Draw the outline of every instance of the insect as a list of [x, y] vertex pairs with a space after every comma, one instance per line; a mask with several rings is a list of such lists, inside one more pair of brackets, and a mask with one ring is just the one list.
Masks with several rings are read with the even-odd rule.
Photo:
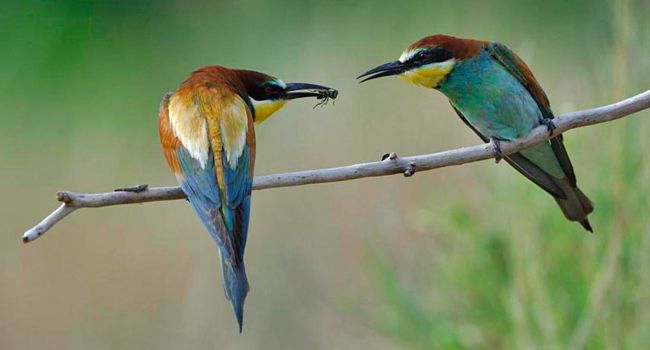
[[320, 101], [315, 105], [314, 105], [313, 109], [327, 105], [331, 98], [332, 102], [333, 105], [338, 95], [338, 91], [334, 89], [329, 89], [327, 90], [319, 90], [313, 91], [319, 94], [317, 95], [316, 99]]

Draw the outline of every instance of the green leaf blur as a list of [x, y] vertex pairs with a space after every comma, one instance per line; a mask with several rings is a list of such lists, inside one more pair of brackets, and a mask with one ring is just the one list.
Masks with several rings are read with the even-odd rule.
[[389, 177], [255, 192], [246, 262], [252, 289], [246, 303], [244, 335], [239, 335], [221, 287], [217, 250], [185, 201], [83, 210], [56, 226], [46, 237], [24, 247], [19, 235], [55, 207], [54, 192], [60, 188], [92, 193], [145, 182], [153, 186], [175, 184], [159, 149], [156, 112], [163, 93], [174, 89], [194, 68], [214, 64], [259, 70], [288, 81], [307, 81], [335, 87], [341, 92], [335, 105], [312, 110], [312, 104], [296, 101], [257, 128], [257, 175], [377, 160], [387, 150], [403, 155], [427, 153], [480, 142], [458, 119], [441, 94], [412, 87], [392, 78], [361, 86], [353, 79], [361, 72], [399, 56], [404, 47], [424, 35], [439, 33], [501, 41], [526, 59], [550, 98], [555, 114], [607, 104], [650, 87], [650, 29], [647, 25], [648, 0], [358, 1], [11, 1], [4, 1], [0, 15], [0, 104], [2, 108], [0, 134], [0, 190], [6, 198], [0, 205], [0, 349], [186, 348], [295, 349], [643, 349], [650, 344], [650, 163], [650, 116], [647, 111], [612, 123], [574, 130], [564, 136], [581, 187], [597, 206], [590, 219], [596, 233], [586, 235], [579, 225], [566, 221], [550, 197], [503, 164], [484, 162], [416, 174], [413, 178]]

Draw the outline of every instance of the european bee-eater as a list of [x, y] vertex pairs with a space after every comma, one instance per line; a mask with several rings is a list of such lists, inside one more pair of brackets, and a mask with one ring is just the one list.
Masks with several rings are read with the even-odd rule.
[[[553, 116], [547, 96], [523, 60], [503, 44], [492, 42], [458, 38], [444, 35], [433, 35], [421, 39], [407, 47], [398, 60], [376, 67], [358, 77], [365, 81], [381, 77], [396, 75], [413, 84], [439, 90], [448, 98], [453, 108], [463, 121], [485, 142], [492, 141], [495, 145], [497, 161], [501, 158], [499, 144], [500, 139], [510, 141], [527, 135], [534, 128], [542, 124], [553, 130]], [[522, 174], [554, 197], [567, 219], [579, 222], [588, 232], [592, 229], [587, 217], [593, 210], [593, 204], [577, 186], [573, 167], [563, 144], [562, 135], [558, 135], [550, 140], [513, 154], [504, 157], [507, 162]]]
[[285, 83], [278, 79], [262, 73], [247, 70], [231, 69], [219, 66], [210, 66], [197, 69], [182, 83], [176, 92], [165, 95], [161, 104], [159, 114], [159, 130], [163, 152], [181, 187], [204, 226], [217, 244], [221, 258], [221, 270], [226, 298], [231, 302], [241, 333], [243, 317], [243, 304], [249, 288], [244, 266], [243, 256], [247, 238], [256, 146], [254, 124], [262, 122], [292, 99], [305, 97], [336, 98], [336, 90], [318, 85], [302, 83]]

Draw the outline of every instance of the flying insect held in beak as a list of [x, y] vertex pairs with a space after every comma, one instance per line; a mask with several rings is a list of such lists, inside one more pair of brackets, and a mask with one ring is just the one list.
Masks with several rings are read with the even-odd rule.
[[[327, 105], [330, 100], [334, 101], [338, 96], [338, 91], [330, 88], [318, 85], [305, 83], [287, 83], [286, 88], [287, 92], [286, 99], [292, 99], [306, 97], [314, 97], [319, 101], [314, 107], [314, 108]], [[306, 91], [300, 91], [302, 90], [308, 90]]]
[[265, 120], [291, 100], [302, 98], [322, 99], [326, 97], [335, 98], [337, 94], [336, 90], [320, 85], [305, 83], [285, 83], [278, 79], [262, 73], [247, 70], [229, 69], [218, 65], [199, 69], [191, 74], [181, 85], [176, 92], [165, 95], [161, 104], [159, 114], [159, 132], [164, 156], [193, 208], [206, 229], [217, 245], [221, 261], [221, 271], [225, 296], [231, 302], [241, 333], [243, 321], [243, 306], [249, 287], [244, 265], [244, 252], [247, 240], [256, 149], [254, 124]]

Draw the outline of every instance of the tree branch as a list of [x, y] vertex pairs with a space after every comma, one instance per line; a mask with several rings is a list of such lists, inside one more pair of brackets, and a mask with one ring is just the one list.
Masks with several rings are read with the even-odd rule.
[[[254, 178], [253, 189], [258, 190], [271, 188], [343, 181], [368, 177], [391, 175], [400, 173], [409, 176], [418, 171], [429, 170], [493, 158], [495, 150], [493, 144], [489, 143], [430, 154], [400, 158], [393, 154], [381, 161], [329, 168], [259, 176]], [[57, 193], [57, 200], [64, 203], [37, 225], [24, 233], [23, 242], [29, 242], [41, 236], [60, 220], [79, 208], [93, 208], [116, 205], [178, 199], [186, 198], [180, 187], [163, 187], [146, 189], [145, 185], [140, 192], [119, 191], [105, 193], [85, 194], [63, 191]], [[501, 142], [501, 151], [504, 156], [541, 142], [568, 130], [580, 127], [612, 121], [650, 107], [650, 90], [640, 94], [606, 106], [565, 114], [553, 120], [556, 128], [551, 136], [546, 126], [538, 126], [527, 136], [512, 142]]]

